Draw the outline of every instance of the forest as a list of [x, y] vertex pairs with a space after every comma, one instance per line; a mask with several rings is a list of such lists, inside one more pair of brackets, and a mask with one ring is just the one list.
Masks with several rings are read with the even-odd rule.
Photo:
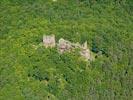
[[[133, 96], [133, 0], [0, 0], [0, 100], [132, 100]], [[43, 35], [48, 35], [53, 34], [56, 36], [56, 41], [61, 38], [63, 38], [75, 43], [78, 42], [83, 43], [88, 40], [88, 46], [93, 53], [97, 55], [96, 59], [93, 61], [85, 61], [79, 57], [78, 50], [74, 52], [59, 54], [56, 48], [46, 48], [39, 43], [42, 43]], [[101, 55], [97, 54], [101, 51]]]

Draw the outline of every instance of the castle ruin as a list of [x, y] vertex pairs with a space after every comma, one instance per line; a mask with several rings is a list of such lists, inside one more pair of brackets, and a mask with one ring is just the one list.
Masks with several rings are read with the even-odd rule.
[[62, 53], [66, 51], [70, 51], [72, 49], [71, 42], [68, 41], [63, 39], [62, 37], [60, 40], [59, 38], [58, 49], [60, 53]]
[[56, 43], [55, 42], [55, 35], [44, 35], [43, 38], [43, 43], [46, 48], [50, 47], [52, 47], [50, 48], [55, 47]]
[[[72, 43], [69, 41], [62, 38], [60, 39], [59, 40], [57, 44], [57, 48], [59, 52], [59, 53], [63, 54], [65, 52], [69, 52], [74, 49], [77, 48], [81, 49], [80, 50], [80, 52], [79, 52], [82, 57], [86, 60], [92, 60], [92, 57], [91, 52], [88, 47], [87, 45], [87, 41], [82, 45], [78, 43]], [[55, 39], [55, 35], [44, 35], [43, 38], [43, 43], [46, 48], [51, 47], [51, 48], [56, 46]]]

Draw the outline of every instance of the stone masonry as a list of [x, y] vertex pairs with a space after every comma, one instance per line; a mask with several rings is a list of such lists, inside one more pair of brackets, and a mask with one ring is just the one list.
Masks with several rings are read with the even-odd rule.
[[[86, 60], [89, 61], [87, 60], [92, 60], [92, 56], [91, 52], [88, 47], [87, 45], [87, 41], [82, 45], [78, 43], [72, 43], [69, 41], [62, 38], [60, 39], [59, 40], [57, 44], [57, 48], [59, 52], [59, 53], [63, 54], [65, 52], [69, 52], [74, 49], [77, 48], [81, 49], [80, 50], [80, 52], [79, 52], [82, 57]], [[50, 47], [52, 47], [50, 48], [55, 47], [56, 43], [55, 42], [55, 35], [44, 35], [43, 38], [43, 43], [46, 48]]]
[[51, 48], [56, 46], [54, 45], [56, 44], [55, 41], [55, 35], [44, 35], [43, 38], [43, 43], [46, 48], [51, 47]]

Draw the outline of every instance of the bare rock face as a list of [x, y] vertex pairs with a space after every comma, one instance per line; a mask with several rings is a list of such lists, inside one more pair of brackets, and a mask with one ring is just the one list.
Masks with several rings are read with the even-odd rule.
[[46, 48], [51, 47], [51, 48], [56, 46], [54, 45], [56, 44], [55, 41], [55, 35], [44, 35], [43, 38], [43, 43]]
[[86, 59], [87, 60], [91, 60], [91, 54], [89, 49], [81, 49], [80, 54], [80, 55]]
[[81, 47], [80, 55], [86, 59], [87, 60], [92, 60], [91, 53], [91, 52], [87, 46], [87, 40]]

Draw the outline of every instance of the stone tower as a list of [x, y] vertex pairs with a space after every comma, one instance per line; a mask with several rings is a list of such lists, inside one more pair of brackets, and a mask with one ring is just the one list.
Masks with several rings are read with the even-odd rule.
[[44, 35], [43, 38], [43, 43], [46, 48], [51, 47], [51, 48], [56, 46], [54, 45], [56, 44], [55, 41], [55, 35]]

